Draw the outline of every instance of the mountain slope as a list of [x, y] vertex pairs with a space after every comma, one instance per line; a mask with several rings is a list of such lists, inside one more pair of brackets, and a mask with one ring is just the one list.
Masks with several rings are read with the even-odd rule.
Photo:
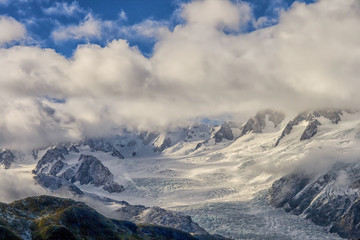
[[[335, 188], [333, 183], [350, 176], [354, 185], [359, 176], [349, 173], [354, 166], [349, 166], [330, 174], [329, 182], [321, 180], [321, 176], [328, 176], [335, 162], [346, 164], [359, 162], [355, 154], [344, 161], [346, 153], [354, 153], [360, 145], [360, 113], [341, 110], [321, 110], [305, 112], [291, 118], [275, 111], [265, 111], [258, 112], [243, 125], [229, 121], [217, 126], [195, 124], [165, 131], [161, 133], [145, 132], [125, 132], [121, 135], [107, 138], [85, 140], [77, 143], [61, 144], [36, 150], [38, 162], [34, 170], [37, 182], [51, 191], [70, 192], [82, 196], [94, 196], [132, 203], [117, 212], [131, 212], [127, 219], [139, 223], [153, 223], [174, 227], [178, 226], [183, 230], [190, 229], [193, 224], [186, 217], [162, 209], [183, 209], [192, 216], [203, 216], [195, 220], [201, 220], [200, 225], [212, 233], [221, 233], [229, 237], [239, 238], [252, 235], [256, 240], [261, 234], [251, 227], [251, 221], [236, 225], [244, 220], [235, 217], [227, 218], [222, 213], [231, 215], [230, 211], [220, 210], [229, 202], [237, 203], [242, 217], [242, 209], [261, 193], [271, 188], [276, 180], [279, 190], [272, 193], [272, 206], [282, 207], [291, 212], [325, 227], [324, 231], [310, 227], [302, 233], [292, 233], [279, 219], [275, 229], [268, 229], [271, 233], [263, 236], [286, 236], [282, 239], [301, 239], [309, 233], [317, 237], [311, 239], [335, 239], [333, 235], [325, 233], [326, 229], [339, 233], [346, 230], [348, 235], [357, 228], [343, 228], [349, 223], [356, 222], [357, 197], [359, 192], [357, 187], [338, 186], [328, 194], [324, 194], [325, 190]], [[213, 216], [207, 209], [207, 204], [211, 204], [213, 212], [222, 214], [222, 218], [212, 217], [213, 221], [220, 221], [219, 225], [211, 224], [203, 219]], [[105, 187], [111, 181], [121, 186], [121, 191], [108, 191]], [[294, 188], [285, 200], [281, 198], [282, 189]], [[285, 217], [277, 212], [268, 209], [268, 203], [264, 202], [263, 211]], [[295, 169], [303, 168], [313, 169], [309, 172], [290, 174]], [[15, 170], [22, 167], [17, 162], [8, 171]], [[109, 208], [120, 209], [115, 201]], [[244, 233], [243, 228], [256, 232]], [[196, 205], [196, 211], [186, 211]], [[258, 217], [250, 213], [243, 216]], [[323, 153], [313, 155], [319, 150]], [[315, 212], [321, 213], [318, 217]], [[345, 193], [341, 195], [336, 192]], [[329, 205], [323, 204], [327, 201]]]
[[79, 239], [102, 239], [107, 240], [116, 239], [166, 239], [191, 240], [196, 239], [189, 234], [175, 229], [149, 225], [143, 225], [139, 226], [129, 222], [110, 219], [105, 217], [83, 203], [71, 200], [47, 196], [40, 196], [38, 197], [32, 197], [16, 201], [10, 204], [1, 204], [0, 219], [0, 239], [30, 239], [39, 240], [62, 239], [74, 240]]

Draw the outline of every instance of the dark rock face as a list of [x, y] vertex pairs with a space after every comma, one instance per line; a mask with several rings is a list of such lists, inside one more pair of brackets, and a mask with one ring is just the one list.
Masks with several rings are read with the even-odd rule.
[[66, 187], [71, 189], [73, 193], [79, 194], [78, 189], [72, 184], [78, 181], [81, 185], [88, 184], [92, 184], [97, 187], [103, 186], [103, 189], [111, 193], [124, 191], [124, 187], [113, 181], [114, 177], [110, 170], [102, 164], [100, 160], [90, 155], [81, 155], [79, 159], [80, 167], [72, 166], [68, 166], [66, 162], [65, 155], [69, 153], [66, 148], [60, 148], [56, 147], [47, 151], [40, 161], [38, 163], [34, 172], [37, 175], [35, 179], [43, 186], [54, 191]]
[[300, 141], [307, 140], [314, 136], [317, 132], [317, 127], [321, 125], [321, 123], [316, 119], [315, 119], [310, 122], [309, 123], [303, 133], [301, 137], [300, 136]]
[[69, 152], [68, 151], [65, 147], [55, 147], [55, 148], [48, 150], [44, 155], [39, 161], [35, 169], [36, 174], [37, 173], [40, 173], [48, 169], [47, 165], [51, 164], [53, 162], [66, 159], [65, 158], [65, 155], [68, 155]]
[[271, 205], [275, 206], [276, 207], [282, 207], [287, 203], [298, 193], [309, 183], [310, 179], [310, 177], [302, 173], [295, 173], [288, 176], [284, 177], [273, 183], [272, 187], [269, 191], [269, 198]]
[[165, 148], [170, 147], [172, 142], [170, 138], [168, 137], [167, 137], [160, 146], [154, 148], [154, 152], [159, 152], [159, 153], [163, 151]]
[[199, 149], [201, 146], [202, 148], [203, 143], [198, 143], [195, 148], [195, 151]]
[[147, 207], [140, 205], [127, 205], [117, 210], [116, 211], [116, 218], [120, 220], [128, 220], [136, 223], [137, 224], [153, 224], [165, 227], [168, 227], [180, 230], [185, 232], [192, 233], [195, 238], [199, 239], [216, 239], [208, 233], [196, 223], [192, 221], [191, 217], [184, 215], [180, 213], [167, 210], [157, 207]]
[[101, 161], [91, 155], [81, 155], [79, 159], [79, 161], [83, 161], [82, 162], [76, 174], [75, 175], [75, 179], [80, 182], [81, 185], [88, 184], [93, 184], [98, 187], [112, 181], [113, 180], [113, 176], [109, 169], [104, 166], [101, 162]]
[[105, 190], [109, 192], [110, 193], [116, 193], [123, 192], [125, 190], [124, 186], [117, 183], [113, 181], [111, 182], [106, 184], [103, 188]]
[[65, 165], [61, 160], [60, 160], [56, 162], [51, 169], [49, 173], [50, 175], [55, 176], [58, 174]]
[[337, 233], [342, 237], [352, 239], [359, 239], [360, 233], [359, 235], [360, 229], [359, 230], [360, 220], [360, 199], [357, 199], [355, 202], [347, 212], [331, 227], [330, 232]]
[[114, 149], [111, 154], [111, 155], [120, 159], [124, 159], [124, 157], [118, 150]]
[[333, 124], [337, 124], [341, 119], [342, 114], [343, 114], [341, 110], [337, 109], [329, 110], [331, 109], [326, 109], [322, 110], [314, 111], [314, 115], [315, 114], [318, 116], [322, 116], [330, 120]]
[[139, 137], [143, 142], [144, 145], [147, 145], [153, 141], [157, 138], [159, 134], [151, 132], [142, 132]]
[[74, 169], [70, 168], [68, 168], [65, 172], [60, 175], [60, 178], [62, 178], [73, 183], [77, 180], [75, 178], [74, 176], [75, 174]]
[[0, 153], [0, 165], [3, 165], [5, 169], [9, 169], [12, 163], [14, 162], [15, 158], [14, 154], [9, 150], [5, 150]]
[[216, 143], [218, 143], [222, 141], [223, 139], [230, 140], [234, 140], [234, 138], [230, 124], [227, 122], [225, 122], [225, 123], [221, 125], [220, 129], [215, 133], [214, 138]]
[[47, 174], [39, 174], [33, 178], [42, 186], [51, 190], [56, 191], [64, 188], [69, 191], [76, 195], [83, 195], [83, 192], [77, 187], [73, 184], [69, 182], [64, 179], [58, 177], [46, 175]]
[[285, 118], [285, 114], [276, 111], [270, 110], [265, 110], [263, 111], [259, 111], [255, 116], [255, 117], [249, 119], [244, 126], [242, 131], [240, 135], [240, 137], [246, 134], [251, 132], [256, 133], [261, 133], [262, 131], [266, 126], [266, 117], [268, 117], [268, 120], [273, 123], [274, 127], [276, 128]]
[[279, 144], [281, 139], [285, 137], [285, 136], [290, 134], [293, 128], [292, 126], [294, 126], [290, 123], [288, 123], [284, 129], [281, 135], [277, 140], [277, 142], [276, 142], [274, 147], [275, 147]]
[[74, 152], [79, 153], [79, 151], [77, 147], [73, 145], [72, 145], [69, 150], [70, 151]]
[[16, 201], [10, 204], [1, 204], [0, 220], [0, 239], [25, 239], [43, 240], [66, 239], [70, 240], [75, 239], [92, 239], [115, 240], [122, 239], [126, 240], [135, 239], [153, 239], [194, 240], [196, 239], [188, 233], [169, 228], [157, 226], [138, 226], [132, 222], [110, 219], [105, 217], [83, 203], [74, 201], [73, 200], [47, 196], [40, 196], [38, 197], [32, 197]]
[[253, 127], [255, 123], [255, 120], [252, 118], [250, 118], [246, 123], [244, 126], [241, 134], [240, 137], [254, 130], [252, 129], [255, 127]]
[[99, 138], [101, 139], [89, 139], [84, 142], [84, 145], [88, 145], [92, 151], [96, 151], [111, 152], [114, 150], [114, 146], [108, 141], [104, 140], [106, 139]]
[[124, 159], [124, 156], [116, 149], [111, 141], [106, 139], [100, 138], [96, 139], [88, 139], [83, 142], [83, 145], [88, 145], [93, 152], [98, 151], [99, 151], [110, 153], [111, 151], [111, 155], [120, 159]]
[[342, 237], [353, 239], [358, 239], [360, 235], [360, 169], [360, 163], [337, 163], [327, 172], [321, 175], [310, 174], [305, 172], [298, 172], [285, 176], [274, 182], [269, 192], [268, 198], [271, 205], [282, 208], [286, 211], [296, 215], [301, 215], [318, 225], [327, 227], [332, 232], [337, 233]]
[[329, 119], [333, 124], [337, 124], [341, 119], [342, 111], [340, 110], [334, 109], [332, 110], [320, 110], [309, 112], [304, 112], [296, 116], [293, 120], [289, 121], [289, 122], [285, 128], [275, 144], [275, 147], [280, 143], [281, 139], [290, 134], [293, 128], [293, 127], [297, 125], [303, 121], [306, 121], [308, 124], [306, 128], [302, 134], [300, 138], [301, 142], [303, 140], [307, 140], [311, 138], [317, 133], [317, 128], [322, 124], [316, 119], [322, 117]]

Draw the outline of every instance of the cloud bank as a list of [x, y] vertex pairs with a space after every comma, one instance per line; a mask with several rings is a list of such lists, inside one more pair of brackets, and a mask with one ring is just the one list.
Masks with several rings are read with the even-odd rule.
[[[121, 126], [136, 127], [162, 127], [172, 123], [201, 117], [248, 112], [255, 112], [261, 108], [269, 107], [286, 111], [299, 111], [310, 108], [327, 107], [358, 107], [359, 100], [360, 52], [360, 3], [355, 0], [320, 0], [313, 4], [296, 3], [286, 12], [281, 13], [278, 25], [246, 33], [242, 30], [253, 20], [252, 9], [246, 3], [234, 3], [228, 0], [205, 0], [186, 3], [179, 11], [185, 22], [170, 30], [159, 23], [160, 31], [156, 31], [156, 24], [149, 24], [151, 34], [156, 34], [156, 44], [151, 57], [145, 57], [136, 47], [132, 47], [124, 40], [114, 40], [104, 47], [93, 44], [80, 45], [70, 60], [50, 49], [22, 46], [0, 49], [0, 64], [4, 70], [0, 72], [1, 97], [0, 106], [0, 142], [3, 146], [43, 144], [54, 141], [76, 139], [86, 136], [96, 136], [113, 133], [114, 128]], [[77, 26], [70, 26], [53, 33], [54, 39], [97, 37], [100, 33], [96, 20], [90, 16]]]

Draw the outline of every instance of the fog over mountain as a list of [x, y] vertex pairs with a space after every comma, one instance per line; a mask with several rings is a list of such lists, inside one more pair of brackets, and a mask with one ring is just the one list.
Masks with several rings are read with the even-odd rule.
[[[260, 109], [272, 108], [288, 112], [299, 112], [303, 110], [328, 107], [357, 108], [360, 101], [358, 92], [360, 71], [358, 64], [360, 31], [360, 2], [355, 0], [320, 0], [312, 4], [295, 2], [288, 10], [280, 13], [279, 23], [270, 27], [256, 29], [249, 33], [244, 31], [247, 25], [259, 26], [269, 19], [255, 19], [251, 6], [247, 3], [224, 0], [203, 0], [184, 4], [173, 14], [183, 19], [183, 23], [171, 28], [159, 22], [137, 25], [141, 32], [157, 40], [151, 56], [144, 56], [136, 46], [129, 46], [126, 40], [120, 39], [109, 42], [105, 47], [90, 43], [78, 46], [72, 57], [67, 58], [52, 49], [26, 45], [34, 39], [21, 23], [13, 18], [2, 16], [0, 20], [1, 39], [0, 62], [2, 69], [0, 73], [0, 142], [2, 147], [43, 145], [52, 142], [76, 140], [85, 136], [99, 136], [113, 133], [115, 128], [126, 126], [130, 128], [161, 128], [180, 122], [214, 116], [250, 116]], [[78, 26], [61, 29], [61, 36], [82, 36], [92, 32], [101, 34], [108, 25], [104, 20], [90, 17]]]

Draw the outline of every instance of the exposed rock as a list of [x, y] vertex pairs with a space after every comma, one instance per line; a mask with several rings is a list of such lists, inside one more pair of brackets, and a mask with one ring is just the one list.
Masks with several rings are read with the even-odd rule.
[[314, 111], [314, 114], [317, 114], [326, 118], [330, 120], [333, 124], [337, 124], [340, 120], [341, 122], [341, 117], [343, 114], [341, 110], [337, 109], [324, 109], [322, 110]]
[[153, 141], [157, 138], [159, 134], [151, 132], [142, 132], [139, 137], [143, 142], [144, 145], [147, 145]]
[[33, 149], [32, 151], [32, 155], [35, 161], [36, 159], [37, 161], [38, 155], [38, 150], [37, 149]]
[[91, 151], [96, 151], [111, 152], [114, 150], [114, 146], [108, 141], [104, 139], [101, 138], [97, 139], [88, 139], [82, 144], [87, 145], [90, 147]]
[[[124, 187], [113, 181], [114, 177], [110, 170], [102, 164], [100, 160], [91, 155], [81, 155], [78, 161], [80, 165], [69, 166], [66, 162], [64, 155], [66, 152], [61, 148], [53, 148], [55, 149], [48, 150], [44, 156], [39, 162], [34, 172], [37, 176], [37, 180], [41, 183], [40, 184], [53, 190], [57, 190], [64, 186], [69, 186], [64, 181], [69, 183], [71, 187], [78, 180], [81, 185], [92, 184], [97, 187], [103, 186], [103, 189], [111, 193], [124, 191]], [[52, 185], [47, 181], [54, 180], [54, 185]], [[47, 175], [49, 178], [45, 178]], [[56, 178], [51, 178], [51, 176]]]
[[74, 153], [79, 153], [79, 152], [78, 148], [74, 145], [72, 145], [69, 149], [69, 151], [76, 152]]
[[252, 131], [253, 131], [253, 128], [255, 127], [253, 127], [255, 123], [255, 120], [252, 118], [250, 118], [245, 124], [241, 133], [240, 137]]
[[177, 212], [167, 210], [157, 207], [147, 207], [140, 205], [125, 205], [125, 206], [117, 210], [115, 215], [116, 219], [123, 220], [128, 220], [136, 223], [137, 224], [152, 224], [177, 229], [186, 232], [190, 233], [198, 239], [220, 239], [212, 236], [208, 233], [196, 223], [190, 217]]
[[48, 165], [53, 162], [66, 159], [65, 158], [65, 155], [68, 155], [68, 150], [64, 147], [55, 147], [55, 148], [47, 150], [47, 151], [44, 155], [39, 161], [35, 169], [36, 174], [37, 173], [41, 173], [48, 170]]
[[108, 183], [102, 188], [105, 190], [109, 192], [110, 193], [119, 193], [124, 191], [125, 190], [124, 186], [117, 183], [113, 181], [113, 182]]
[[188, 128], [184, 141], [186, 142], [197, 141], [203, 141], [209, 139], [211, 135], [211, 129], [209, 125], [203, 124], [194, 124]]
[[302, 172], [295, 173], [285, 176], [274, 182], [269, 192], [269, 200], [272, 205], [276, 207], [282, 207], [284, 210], [293, 214], [300, 215], [320, 226], [324, 226], [343, 237], [353, 239], [357, 239], [360, 235], [360, 184], [360, 163], [337, 163], [326, 173], [318, 175]]
[[7, 149], [3, 151], [0, 154], [0, 165], [3, 165], [5, 169], [9, 169], [12, 163], [14, 162], [15, 158], [14, 154], [9, 150]]
[[360, 234], [360, 199], [357, 199], [348, 211], [331, 227], [330, 232], [339, 234], [342, 237], [352, 239], [359, 239]]
[[39, 240], [62, 239], [72, 240], [79, 239], [98, 239], [115, 240], [122, 239], [126, 240], [135, 239], [158, 239], [181, 240], [195, 240], [195, 238], [189, 234], [175, 229], [152, 225], [138, 226], [131, 222], [111, 219], [105, 217], [83, 203], [74, 201], [73, 200], [47, 196], [41, 196], [37, 197], [32, 197], [16, 201], [10, 204], [6, 204], [0, 203], [1, 207], [0, 216], [1, 221], [0, 226], [0, 239], [30, 239]]
[[65, 170], [66, 171], [59, 176], [64, 179], [73, 183], [76, 181], [75, 176], [75, 172], [73, 168], [69, 168]]
[[63, 161], [60, 160], [56, 162], [53, 166], [49, 172], [50, 175], [55, 176], [60, 172], [65, 165], [63, 162]]
[[274, 146], [275, 148], [280, 143], [281, 139], [290, 134], [294, 126], [298, 125], [299, 124], [304, 121], [308, 122], [308, 124], [306, 128], [302, 134], [300, 138], [300, 140], [306, 140], [312, 138], [317, 132], [317, 127], [321, 125], [317, 118], [323, 117], [329, 119], [333, 124], [337, 124], [341, 119], [342, 111], [337, 109], [328, 110], [330, 109], [326, 110], [320, 110], [308, 112], [304, 112], [298, 115], [292, 120], [288, 123], [280, 136]]
[[102, 164], [100, 160], [91, 155], [84, 155], [82, 154], [79, 159], [79, 161], [83, 161], [82, 162], [78, 170], [75, 175], [76, 182], [77, 181], [79, 181], [81, 185], [88, 184], [93, 184], [97, 187], [101, 186], [113, 181], [113, 176], [109, 169]]
[[245, 135], [246, 134], [251, 132], [256, 133], [262, 133], [262, 131], [266, 126], [266, 117], [271, 123], [272, 121], [274, 129], [275, 128], [279, 126], [278, 125], [282, 123], [282, 122], [285, 118], [285, 114], [272, 110], [262, 110], [264, 111], [260, 111], [252, 118], [251, 118], [246, 122], [240, 135], [240, 137]]
[[290, 134], [293, 128], [291, 123], [288, 123], [282, 132], [281, 136], [277, 139], [277, 143], [276, 141], [274, 148], [275, 147], [279, 144], [281, 139], [285, 137], [285, 136]]
[[321, 125], [321, 123], [316, 119], [315, 119], [310, 122], [309, 123], [303, 133], [301, 137], [300, 136], [300, 141], [305, 140], [307, 140], [314, 136], [317, 132], [317, 127]]
[[111, 155], [120, 159], [124, 159], [124, 157], [118, 150], [114, 149], [111, 154]]
[[307, 175], [303, 173], [295, 173], [288, 176], [283, 177], [273, 183], [273, 184], [269, 191], [269, 198], [271, 205], [275, 206], [276, 207], [283, 207], [285, 203], [287, 203], [297, 194], [310, 182], [311, 178]]
[[44, 174], [39, 174], [33, 178], [42, 186], [51, 190], [56, 191], [63, 189], [65, 189], [71, 192], [76, 195], [83, 195], [83, 192], [77, 187], [73, 184], [69, 182], [64, 179], [55, 176], [51, 176]]
[[230, 140], [234, 140], [234, 138], [231, 127], [229, 123], [225, 122], [225, 123], [221, 125], [220, 129], [216, 132], [214, 136], [216, 144], [222, 141], [223, 139]]
[[154, 147], [154, 152], [162, 152], [165, 148], [170, 147], [172, 142], [171, 140], [172, 139], [168, 137], [166, 138], [165, 138], [161, 145], [156, 147]]
[[203, 144], [204, 143], [198, 143], [195, 148], [195, 151], [200, 148]]

